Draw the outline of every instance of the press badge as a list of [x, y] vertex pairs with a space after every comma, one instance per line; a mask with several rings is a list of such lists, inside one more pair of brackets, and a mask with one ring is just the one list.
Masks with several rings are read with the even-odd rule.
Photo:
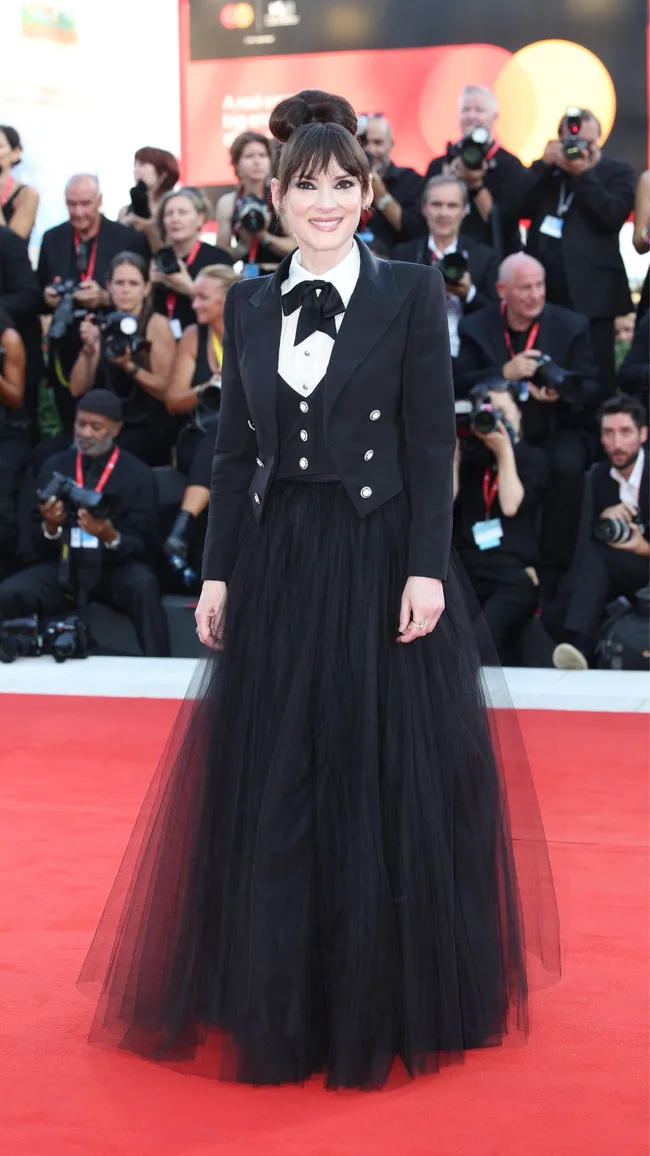
[[171, 318], [169, 322], [171, 333], [175, 340], [180, 340], [182, 336], [182, 328], [179, 318]]
[[555, 239], [561, 239], [563, 230], [564, 221], [563, 217], [555, 216], [548, 214], [544, 219], [539, 229], [539, 233]]
[[95, 549], [99, 547], [99, 539], [79, 527], [72, 527], [70, 534], [70, 547], [76, 549], [80, 548], [89, 549]]
[[475, 523], [472, 527], [473, 537], [478, 548], [482, 551], [498, 547], [503, 536], [503, 530], [500, 518], [495, 518]]
[[254, 262], [250, 262], [244, 266], [244, 277], [249, 278], [256, 277], [260, 277], [260, 265]]

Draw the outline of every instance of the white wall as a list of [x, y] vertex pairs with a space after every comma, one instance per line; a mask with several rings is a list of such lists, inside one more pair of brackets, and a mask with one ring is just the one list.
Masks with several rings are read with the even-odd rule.
[[43, 231], [66, 217], [62, 190], [68, 176], [77, 170], [97, 173], [103, 186], [105, 214], [113, 217], [129, 197], [134, 149], [147, 145], [168, 149], [178, 156], [180, 151], [178, 32], [178, 0], [110, 0], [110, 5], [96, 0], [65, 0], [48, 6], [69, 15], [74, 23], [73, 38], [67, 42], [51, 34], [40, 38], [28, 35], [22, 23], [21, 8], [46, 7], [19, 0], [0, 0], [0, 36], [3, 60], [0, 72], [0, 122], [16, 126], [24, 142], [24, 161], [15, 175], [36, 185], [42, 198], [33, 244], [38, 246]]

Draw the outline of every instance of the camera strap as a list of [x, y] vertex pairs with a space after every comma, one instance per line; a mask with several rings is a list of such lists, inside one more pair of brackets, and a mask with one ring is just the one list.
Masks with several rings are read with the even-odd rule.
[[492, 467], [487, 466], [484, 472], [483, 481], [483, 495], [485, 506], [485, 520], [489, 521], [493, 504], [498, 491], [499, 482], [498, 479], [498, 472], [493, 478], [492, 473]]
[[212, 332], [211, 336], [213, 349], [219, 370], [222, 366], [223, 356], [223, 347], [221, 341], [216, 333]]
[[7, 203], [12, 195], [20, 186], [18, 181], [14, 178], [10, 176], [8, 179], [0, 196], [0, 208], [3, 208]]
[[561, 183], [557, 209], [557, 215], [560, 219], [567, 213], [574, 199], [574, 194], [572, 191], [567, 195], [564, 179]]
[[[178, 297], [177, 292], [169, 291], [166, 297], [166, 308], [169, 321], [172, 321], [174, 314]], [[194, 244], [184, 263], [189, 270], [197, 256], [202, 242], [198, 239]]]
[[[94, 489], [95, 493], [101, 493], [113, 471], [120, 455], [120, 449], [116, 445]], [[82, 456], [78, 451], [75, 466], [75, 480], [78, 486], [84, 487], [83, 469], [82, 462]]]
[[73, 230], [73, 241], [75, 252], [77, 267], [81, 283], [94, 280], [94, 275], [96, 260], [99, 234], [96, 234], [93, 240], [86, 268], [85, 270], [83, 269], [82, 256], [82, 242], [77, 231]]
[[[506, 304], [503, 300], [501, 303], [501, 312], [504, 323], [504, 338], [506, 346], [510, 359], [512, 359], [516, 356], [507, 323], [506, 312]], [[522, 352], [527, 352], [534, 347], [540, 330], [540, 322], [535, 322], [530, 330]]]

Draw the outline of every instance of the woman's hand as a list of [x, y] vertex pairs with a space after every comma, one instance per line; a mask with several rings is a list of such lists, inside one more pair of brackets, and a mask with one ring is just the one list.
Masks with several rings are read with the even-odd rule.
[[203, 644], [214, 650], [223, 650], [227, 586], [223, 581], [204, 581], [199, 601], [195, 613], [198, 637]]
[[398, 642], [408, 643], [433, 631], [445, 608], [443, 585], [439, 579], [415, 576], [411, 576], [407, 580], [402, 596], [400, 614]]
[[187, 267], [181, 258], [177, 258], [180, 268], [179, 272], [167, 275], [160, 272], [160, 271], [152, 262], [152, 269], [151, 280], [157, 283], [161, 283], [174, 292], [191, 297], [194, 291], [194, 282], [187, 269]]
[[82, 320], [80, 325], [79, 332], [83, 350], [89, 357], [99, 353], [100, 349], [100, 330], [94, 323], [93, 315], [90, 315]]

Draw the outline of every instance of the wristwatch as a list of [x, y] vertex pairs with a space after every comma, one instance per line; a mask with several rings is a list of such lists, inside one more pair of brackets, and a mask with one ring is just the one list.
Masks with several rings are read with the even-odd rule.
[[46, 539], [50, 541], [56, 541], [61, 536], [62, 532], [62, 526], [58, 526], [56, 532], [53, 534], [48, 531], [46, 522], [42, 520], [41, 526], [43, 534]]
[[115, 538], [110, 542], [105, 542], [104, 544], [106, 549], [111, 550], [116, 550], [121, 543], [121, 536], [120, 532], [116, 532]]
[[386, 192], [386, 193], [382, 195], [376, 203], [376, 207], [379, 211], [383, 212], [393, 200], [393, 198], [390, 193]]

